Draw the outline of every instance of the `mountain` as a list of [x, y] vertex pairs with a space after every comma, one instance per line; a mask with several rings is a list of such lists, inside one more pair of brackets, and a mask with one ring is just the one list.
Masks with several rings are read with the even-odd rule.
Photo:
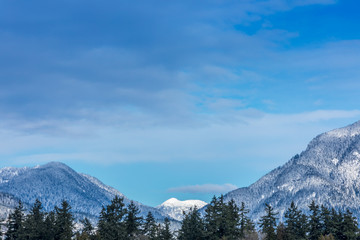
[[353, 212], [356, 217], [360, 217], [360, 121], [346, 127], [327, 132], [317, 136], [308, 144], [307, 149], [300, 154], [295, 156], [282, 166], [275, 169], [248, 187], [240, 188], [230, 192], [224, 196], [226, 201], [234, 199], [237, 204], [244, 202], [251, 211], [251, 216], [254, 220], [258, 220], [264, 213], [264, 207], [265, 203], [269, 203], [278, 211], [281, 218], [286, 210], [290, 205], [292, 200], [303, 210], [308, 211], [308, 206], [313, 199], [319, 205], [323, 204], [328, 207], [332, 207], [343, 210], [347, 208]]
[[[13, 168], [9, 167], [0, 169], [0, 217], [5, 218], [11, 209], [17, 205], [19, 198], [22, 201], [27, 209], [38, 199], [42, 202], [45, 211], [53, 210], [54, 206], [59, 206], [62, 200], [67, 200], [71, 206], [74, 214], [77, 218], [87, 217], [91, 219], [96, 219], [101, 210], [102, 206], [109, 204], [112, 199], [117, 195], [124, 197], [125, 204], [129, 204], [131, 200], [126, 197], [119, 191], [111, 187], [107, 186], [94, 177], [85, 174], [81, 174], [76, 172], [65, 164], [57, 162], [50, 163], [32, 168]], [[150, 210], [153, 213], [154, 217], [161, 220], [168, 216], [164, 214], [157, 209], [135, 202], [144, 217]]]
[[190, 208], [195, 208], [200, 209], [206, 205], [207, 205], [207, 203], [203, 201], [199, 200], [191, 200], [181, 201], [175, 198], [171, 198], [166, 201], [160, 205], [156, 207], [159, 210], [174, 219], [180, 221], [183, 219], [183, 212], [189, 212]]

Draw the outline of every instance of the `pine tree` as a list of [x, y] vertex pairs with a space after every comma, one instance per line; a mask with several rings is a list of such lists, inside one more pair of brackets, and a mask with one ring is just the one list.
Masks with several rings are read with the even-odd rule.
[[140, 213], [140, 211], [133, 201], [131, 201], [130, 205], [129, 203], [127, 210], [128, 208], [127, 214], [125, 219], [125, 223], [127, 235], [129, 239], [134, 239], [140, 232], [140, 228], [142, 219], [143, 218], [138, 216]]
[[7, 231], [5, 234], [5, 239], [8, 240], [14, 240], [19, 239], [19, 238], [21, 234], [22, 236], [23, 232], [24, 210], [22, 202], [19, 199], [18, 205], [10, 215], [7, 223]]
[[74, 235], [73, 231], [74, 223], [73, 224], [74, 219], [71, 212], [71, 207], [68, 203], [67, 201], [63, 200], [61, 204], [61, 207], [55, 207], [55, 240], [71, 240], [72, 236]]
[[220, 205], [218, 199], [214, 196], [211, 201], [207, 206], [206, 210], [205, 211], [205, 220], [204, 218], [205, 224], [205, 230], [206, 238], [209, 240], [215, 240], [219, 239], [218, 234], [220, 214]]
[[310, 212], [311, 210], [311, 214], [309, 217], [309, 240], [318, 240], [318, 239], [321, 235], [322, 232], [320, 220], [320, 215], [319, 206], [315, 204], [315, 203], [314, 199], [311, 204], [309, 206]]
[[55, 215], [54, 211], [51, 211], [46, 215], [44, 223], [45, 229], [45, 239], [50, 240], [54, 240], [55, 238]]
[[157, 227], [155, 219], [153, 216], [153, 214], [149, 211], [146, 217], [145, 222], [143, 226], [143, 234], [149, 238], [149, 240], [154, 240], [156, 239], [158, 230]]
[[164, 220], [164, 224], [160, 229], [159, 235], [158, 238], [160, 240], [172, 240], [174, 239], [172, 233], [170, 229], [170, 222], [168, 218], [165, 218]]
[[42, 209], [43, 209], [42, 204], [38, 199], [36, 199], [34, 205], [31, 207], [30, 212], [26, 217], [24, 224], [24, 229], [23, 233], [21, 237], [22, 238], [30, 240], [37, 240], [46, 239], [45, 232], [45, 227], [44, 220], [45, 214]]
[[178, 239], [181, 240], [204, 240], [205, 238], [204, 226], [203, 221], [200, 216], [200, 214], [196, 206], [193, 210], [192, 208], [189, 213], [184, 213], [184, 216], [181, 227], [179, 231]]
[[275, 213], [273, 207], [272, 208], [269, 204], [265, 204], [265, 209], [266, 215], [262, 216], [260, 220], [260, 226], [262, 230], [263, 231], [261, 232], [265, 234], [265, 239], [268, 240], [276, 240], [276, 236], [275, 232], [276, 226], [276, 215], [279, 213]]
[[281, 222], [280, 222], [277, 227], [276, 232], [276, 239], [279, 240], [294, 240], [291, 238], [289, 238], [285, 225]]
[[327, 208], [323, 205], [321, 205], [321, 208], [320, 219], [322, 231], [322, 235], [325, 236], [329, 235], [331, 232], [332, 225], [331, 220], [330, 212], [328, 208]]
[[245, 236], [255, 231], [255, 226], [251, 219], [246, 215], [249, 213], [249, 209], [246, 208], [244, 202], [242, 202], [240, 207], [239, 210], [239, 238], [245, 238]]
[[240, 236], [240, 228], [239, 230], [240, 222], [240, 218], [239, 211], [240, 211], [236, 204], [234, 200], [232, 199], [225, 205], [224, 206], [224, 211], [223, 213], [225, 217], [225, 228], [224, 235], [221, 237], [224, 237], [229, 240], [234, 240], [239, 238]]
[[77, 233], [77, 235], [76, 239], [79, 240], [91, 240], [95, 239], [94, 230], [94, 228], [91, 223], [89, 219], [85, 217], [84, 219], [80, 220], [83, 226], [81, 233]]
[[99, 237], [103, 240], [125, 240], [127, 236], [126, 235], [126, 227], [124, 221], [124, 219], [127, 213], [127, 208], [126, 210], [125, 205], [123, 202], [123, 197], [115, 196], [110, 205], [103, 207], [101, 211], [100, 216], [98, 223], [98, 229]]
[[347, 208], [346, 212], [343, 217], [343, 234], [347, 240], [353, 240], [357, 239], [357, 235], [359, 228], [358, 230], [358, 225], [357, 221], [355, 217], [354, 218], [352, 214]]
[[343, 227], [343, 216], [340, 210], [338, 211], [337, 211], [333, 208], [332, 207], [331, 214], [331, 224], [332, 228], [331, 232], [335, 238], [336, 239], [344, 239], [345, 237], [343, 233], [344, 232]]
[[297, 240], [304, 239], [306, 238], [307, 226], [306, 216], [299, 210], [293, 201], [290, 206], [285, 213], [284, 218], [285, 216], [285, 220], [287, 235], [290, 239]]

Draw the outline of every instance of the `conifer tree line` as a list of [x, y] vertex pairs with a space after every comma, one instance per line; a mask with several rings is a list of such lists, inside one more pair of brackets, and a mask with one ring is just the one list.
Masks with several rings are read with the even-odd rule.
[[284, 215], [284, 222], [278, 222], [278, 214], [271, 205], [265, 204], [264, 214], [258, 224], [258, 233], [253, 221], [248, 217], [249, 211], [243, 202], [238, 207], [233, 200], [225, 202], [223, 196], [213, 198], [202, 215], [198, 209], [194, 208], [184, 215], [180, 229], [173, 233], [170, 227], [170, 220], [166, 218], [162, 224], [158, 224], [150, 211], [145, 218], [140, 217], [140, 211], [136, 204], [132, 202], [126, 206], [122, 197], [116, 196], [109, 205], [102, 207], [97, 225], [93, 226], [88, 218], [81, 220], [83, 228], [75, 230], [75, 223], [69, 203], [64, 200], [59, 207], [55, 207], [53, 211], [47, 212], [43, 211], [42, 203], [37, 199], [26, 215], [21, 200], [15, 209], [9, 216], [7, 223], [7, 230], [2, 239], [19, 240], [68, 240], [72, 239], [81, 240], [199, 240], [253, 240], [257, 239], [272, 240], [360, 240], [360, 235], [357, 221], [349, 210], [341, 211], [317, 205], [313, 200], [309, 207], [309, 215], [304, 213], [292, 202]]

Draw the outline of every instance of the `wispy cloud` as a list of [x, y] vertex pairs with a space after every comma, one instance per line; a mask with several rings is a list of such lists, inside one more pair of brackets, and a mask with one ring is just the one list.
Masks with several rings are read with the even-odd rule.
[[224, 194], [230, 191], [237, 189], [238, 187], [232, 184], [227, 183], [227, 184], [220, 185], [216, 184], [208, 184], [198, 185], [184, 186], [172, 188], [168, 189], [169, 192], [184, 193], [189, 193], [206, 194], [210, 193], [215, 194]]

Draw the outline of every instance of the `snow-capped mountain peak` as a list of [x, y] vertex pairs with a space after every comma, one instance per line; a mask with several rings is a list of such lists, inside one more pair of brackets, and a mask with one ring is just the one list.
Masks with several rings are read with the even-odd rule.
[[251, 211], [252, 218], [255, 220], [259, 219], [263, 214], [265, 203], [271, 204], [280, 214], [280, 219], [293, 200], [302, 210], [308, 211], [308, 206], [313, 199], [317, 204], [340, 209], [348, 208], [353, 212], [355, 216], [360, 217], [360, 121], [348, 126], [333, 130], [319, 135], [310, 142], [306, 150], [301, 153], [296, 155], [282, 166], [275, 169], [248, 187], [240, 188], [230, 192], [224, 196], [226, 201], [234, 199], [238, 205], [243, 201]]
[[207, 203], [203, 201], [199, 200], [189, 200], [181, 201], [175, 198], [171, 198], [169, 199], [158, 206], [156, 208], [158, 209], [162, 212], [177, 220], [181, 221], [183, 218], [183, 212], [188, 212], [191, 208], [195, 208], [195, 206], [198, 210], [208, 204]]

